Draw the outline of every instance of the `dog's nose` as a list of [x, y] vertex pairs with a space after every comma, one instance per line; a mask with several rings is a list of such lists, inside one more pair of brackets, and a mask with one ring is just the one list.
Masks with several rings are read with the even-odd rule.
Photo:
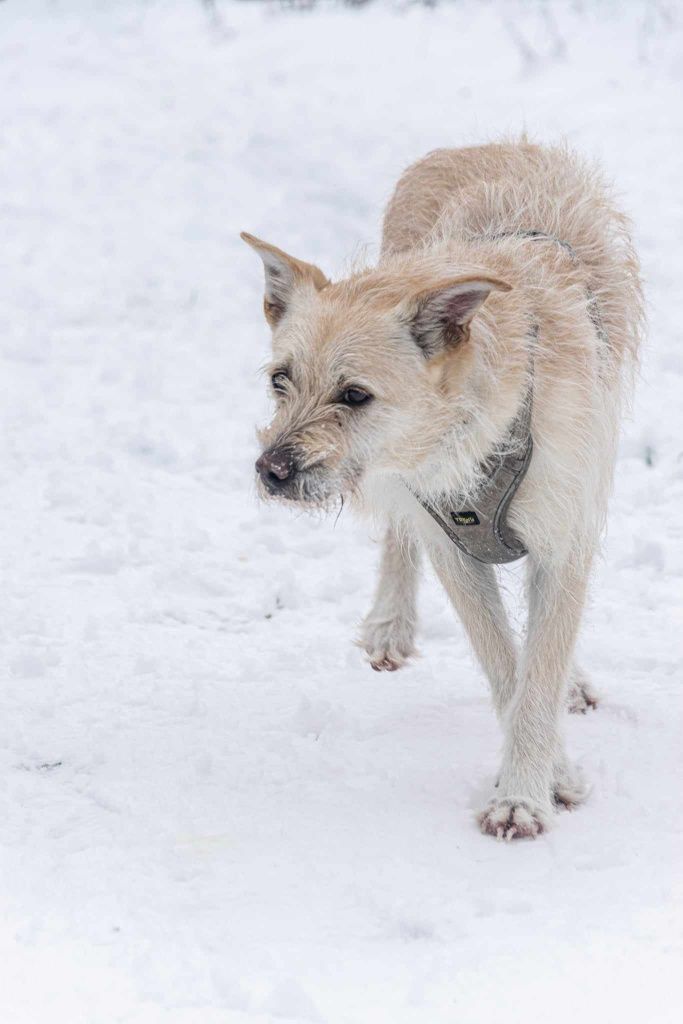
[[255, 468], [264, 484], [271, 490], [276, 490], [281, 487], [293, 477], [295, 473], [294, 461], [291, 452], [281, 449], [264, 452], [255, 463]]

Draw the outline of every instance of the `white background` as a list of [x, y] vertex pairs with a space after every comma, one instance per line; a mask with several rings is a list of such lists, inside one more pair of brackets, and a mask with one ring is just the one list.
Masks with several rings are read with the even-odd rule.
[[[647, 1023], [680, 1020], [682, 841], [681, 679], [683, 582], [682, 27], [678, 4], [461, 2], [430, 9], [388, 6], [292, 12], [274, 6], [219, 3], [215, 18], [197, 1], [0, 2], [0, 367], [2, 447], [0, 780], [3, 788], [0, 1018], [4, 1024], [308, 1024], [493, 1024], [532, 1020]], [[479, 834], [474, 819], [494, 778], [501, 741], [483, 681], [443, 595], [428, 575], [422, 593], [421, 659], [394, 676], [372, 673], [351, 640], [371, 597], [377, 545], [362, 523], [310, 519], [256, 503], [253, 485], [254, 425], [267, 417], [260, 263], [237, 236], [249, 229], [338, 276], [365, 244], [376, 255], [381, 209], [403, 167], [431, 148], [482, 141], [524, 130], [543, 142], [562, 138], [604, 164], [631, 216], [645, 276], [651, 329], [632, 420], [625, 425], [608, 534], [581, 640], [581, 656], [604, 700], [597, 713], [567, 720], [568, 745], [594, 786], [589, 803], [536, 843], [500, 844]]]

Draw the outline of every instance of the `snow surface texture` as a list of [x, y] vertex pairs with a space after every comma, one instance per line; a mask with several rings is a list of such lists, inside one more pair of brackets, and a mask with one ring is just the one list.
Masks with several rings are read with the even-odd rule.
[[[680, 1019], [682, 799], [681, 730], [683, 428], [681, 59], [683, 32], [675, 5], [474, 3], [401, 10], [380, 5], [299, 13], [258, 5], [118, 2], [0, 2], [0, 336], [3, 434], [2, 629], [2, 880], [0, 1012], [1, 1024], [287, 1024], [513, 1024], [518, 1021], [658, 1023]], [[482, 678], [442, 592], [428, 576], [422, 592], [421, 659], [397, 674], [373, 674], [351, 639], [371, 597], [377, 542], [349, 518], [314, 520], [256, 503], [253, 484], [254, 426], [267, 416], [266, 386], [256, 372], [267, 356], [268, 332], [261, 318], [261, 267], [237, 234], [251, 230], [338, 275], [362, 243], [375, 253], [382, 207], [402, 167], [432, 148], [484, 140], [525, 127], [542, 141], [561, 136], [608, 167], [632, 216], [647, 283], [651, 329], [633, 420], [625, 428], [606, 547], [596, 578], [579, 652], [604, 700], [596, 713], [566, 718], [570, 748], [594, 786], [588, 803], [536, 843], [500, 844], [479, 834], [474, 819], [494, 779], [501, 741]]]

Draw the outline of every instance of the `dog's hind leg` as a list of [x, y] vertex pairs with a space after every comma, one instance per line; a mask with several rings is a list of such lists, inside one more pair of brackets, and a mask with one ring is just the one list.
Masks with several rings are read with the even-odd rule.
[[372, 608], [362, 623], [358, 644], [368, 653], [371, 667], [377, 671], [393, 671], [399, 668], [415, 653], [414, 638], [417, 617], [416, 606], [419, 574], [420, 552], [417, 541], [407, 529], [398, 530], [390, 524], [384, 539], [377, 587]]
[[494, 569], [462, 554], [451, 544], [447, 550], [441, 547], [431, 552], [434, 568], [465, 628], [476, 655], [489, 681], [496, 711], [501, 717], [514, 691], [516, 677], [517, 653], [513, 635], [503, 603]]
[[503, 760], [496, 795], [480, 818], [481, 831], [502, 838], [533, 837], [549, 826], [556, 802], [569, 806], [580, 802], [585, 792], [566, 758], [560, 730], [560, 714], [565, 698], [567, 681], [585, 597], [590, 558], [569, 560], [558, 566], [546, 565], [531, 557], [527, 640], [515, 692], [506, 714], [506, 733]]

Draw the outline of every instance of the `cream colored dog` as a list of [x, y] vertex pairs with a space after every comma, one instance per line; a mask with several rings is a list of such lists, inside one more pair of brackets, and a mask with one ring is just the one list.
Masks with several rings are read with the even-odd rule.
[[[405, 171], [386, 210], [379, 264], [333, 284], [319, 269], [247, 234], [242, 237], [261, 255], [265, 268], [265, 314], [274, 334], [270, 380], [276, 402], [274, 420], [261, 434], [264, 451], [257, 463], [261, 492], [302, 505], [330, 506], [347, 497], [388, 524], [374, 606], [363, 624], [362, 642], [374, 669], [396, 670], [413, 652], [419, 552], [425, 550], [463, 623], [488, 680], [505, 735], [502, 765], [493, 797], [479, 819], [483, 832], [502, 838], [536, 836], [550, 825], [556, 805], [575, 806], [586, 794], [565, 753], [559, 714], [568, 699], [573, 711], [595, 704], [595, 697], [573, 657], [591, 566], [605, 518], [623, 396], [632, 374], [643, 323], [637, 263], [623, 216], [615, 209], [597, 174], [562, 148], [544, 149], [523, 142], [434, 152]], [[511, 426], [526, 402], [532, 402], [533, 458], [510, 508], [508, 524], [528, 551], [528, 625], [522, 652], [517, 651], [492, 567], [462, 553], [415, 497], [440, 510], [452, 507], [453, 497], [474, 507], [485, 480], [482, 466], [509, 442]]]

